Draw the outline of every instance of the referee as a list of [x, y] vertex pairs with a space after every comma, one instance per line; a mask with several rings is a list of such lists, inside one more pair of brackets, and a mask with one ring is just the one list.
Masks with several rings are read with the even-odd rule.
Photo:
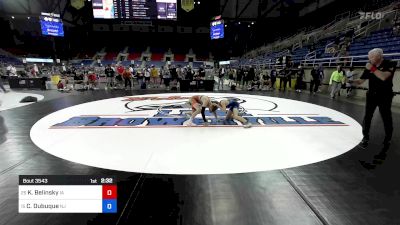
[[393, 78], [396, 68], [396, 63], [383, 58], [383, 50], [379, 48], [371, 49], [368, 54], [369, 62], [365, 65], [366, 68], [360, 78], [360, 79], [354, 81], [354, 83], [359, 85], [369, 79], [369, 88], [366, 94], [366, 100], [365, 113], [363, 121], [363, 139], [359, 147], [365, 148], [368, 146], [371, 123], [375, 109], [378, 107], [384, 124], [385, 136], [382, 150], [386, 151], [389, 147], [393, 131], [393, 127], [391, 107], [392, 101], [394, 95], [392, 87], [393, 85]]

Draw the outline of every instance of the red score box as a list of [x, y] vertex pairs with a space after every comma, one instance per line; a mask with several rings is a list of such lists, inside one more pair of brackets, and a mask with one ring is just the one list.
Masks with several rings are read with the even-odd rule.
[[116, 199], [117, 197], [117, 186], [115, 185], [102, 185], [102, 198], [105, 199]]

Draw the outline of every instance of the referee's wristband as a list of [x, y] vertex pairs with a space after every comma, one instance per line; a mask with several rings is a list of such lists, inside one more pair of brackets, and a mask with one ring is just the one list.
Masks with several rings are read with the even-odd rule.
[[373, 74], [377, 69], [377, 67], [376, 66], [372, 66], [370, 70]]

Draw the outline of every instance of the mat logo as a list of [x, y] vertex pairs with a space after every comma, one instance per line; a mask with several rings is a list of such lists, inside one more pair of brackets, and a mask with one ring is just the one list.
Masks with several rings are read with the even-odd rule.
[[[125, 104], [125, 108], [129, 110], [130, 114], [122, 114], [114, 115], [110, 114], [102, 115], [82, 115], [73, 117], [60, 123], [55, 124], [50, 128], [134, 128], [187, 127], [184, 123], [188, 121], [191, 111], [191, 107], [188, 103], [189, 97], [175, 96], [157, 97], [127, 97], [122, 100]], [[213, 97], [212, 101], [218, 101], [223, 98], [226, 99], [234, 99], [241, 104], [239, 110], [241, 116], [257, 127], [294, 126], [347, 126], [347, 124], [337, 120], [332, 119], [331, 117], [321, 116], [317, 114], [278, 114], [273, 111], [279, 106], [272, 101], [263, 100], [263, 105], [262, 109], [251, 109], [246, 107], [246, 99], [242, 99], [229, 97]], [[208, 121], [207, 127], [241, 127], [243, 124], [236, 120], [224, 121], [227, 112], [219, 110], [216, 111], [218, 119], [215, 118], [213, 114], [206, 110], [205, 115]], [[200, 115], [192, 121], [197, 125], [204, 125], [204, 122]], [[196, 126], [200, 128], [206, 126]]]

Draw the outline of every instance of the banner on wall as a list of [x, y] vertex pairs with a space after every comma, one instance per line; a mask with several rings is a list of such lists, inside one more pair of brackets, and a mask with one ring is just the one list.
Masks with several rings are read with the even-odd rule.
[[84, 7], [85, 3], [85, 0], [71, 0], [71, 6], [78, 10]]
[[181, 0], [181, 5], [182, 9], [186, 11], [187, 12], [188, 12], [194, 9], [194, 0]]

